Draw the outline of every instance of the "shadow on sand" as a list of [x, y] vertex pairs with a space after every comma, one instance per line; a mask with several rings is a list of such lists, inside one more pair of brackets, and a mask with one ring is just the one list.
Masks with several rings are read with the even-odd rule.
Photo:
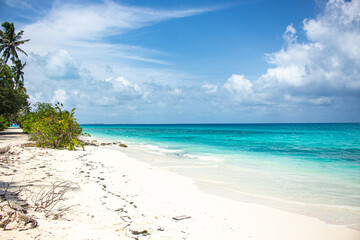
[[19, 128], [11, 127], [9, 129], [2, 131], [0, 131], [0, 141], [6, 141], [10, 140], [10, 141], [26, 134], [22, 132], [23, 131]]

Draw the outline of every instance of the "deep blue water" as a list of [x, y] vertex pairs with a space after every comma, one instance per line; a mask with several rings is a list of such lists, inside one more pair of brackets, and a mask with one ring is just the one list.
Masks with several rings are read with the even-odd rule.
[[205, 166], [204, 169], [195, 168], [185, 171], [193, 177], [212, 179], [222, 182], [224, 187], [236, 191], [290, 201], [314, 204], [319, 204], [360, 209], [360, 123], [328, 124], [182, 124], [148, 125], [82, 125], [84, 131], [95, 137], [112, 140], [119, 140], [134, 143], [152, 151], [157, 151], [169, 156], [174, 156], [174, 162], [192, 165]]

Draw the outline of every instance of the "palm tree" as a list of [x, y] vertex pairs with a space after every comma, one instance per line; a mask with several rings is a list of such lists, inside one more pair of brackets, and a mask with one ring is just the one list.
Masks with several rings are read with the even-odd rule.
[[26, 91], [24, 87], [24, 72], [22, 71], [26, 65], [26, 61], [23, 65], [20, 59], [16, 60], [14, 58], [10, 59], [12, 60], [14, 64], [11, 68], [14, 75], [15, 85], [16, 88], [24, 89]]
[[1, 58], [3, 61], [3, 65], [0, 71], [1, 71], [6, 64], [11, 55], [15, 59], [19, 59], [17, 52], [18, 51], [26, 55], [27, 57], [27, 54], [18, 46], [25, 43], [29, 41], [30, 39], [25, 40], [21, 40], [22, 38], [23, 32], [21, 29], [16, 35], [14, 25], [13, 23], [5, 22], [3, 22], [1, 26], [3, 27], [4, 31], [0, 31], [0, 53], [3, 52]]

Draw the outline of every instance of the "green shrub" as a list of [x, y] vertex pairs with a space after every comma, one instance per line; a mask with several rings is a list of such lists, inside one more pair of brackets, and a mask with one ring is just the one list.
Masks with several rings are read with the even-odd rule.
[[1, 116], [0, 117], [0, 130], [3, 130], [8, 128], [9, 126], [9, 124], [7, 120]]
[[75, 108], [71, 112], [61, 109], [62, 105], [58, 103], [54, 108], [51, 104], [45, 103], [38, 103], [36, 106], [36, 110], [23, 116], [20, 125], [24, 131], [30, 134], [30, 139], [35, 141], [37, 146], [42, 147], [47, 147], [51, 148], [75, 150], [76, 145], [77, 146], [83, 147], [82, 143], [76, 138], [82, 133], [82, 129], [74, 118]]
[[35, 123], [36, 119], [34, 116], [34, 113], [28, 113], [25, 115], [20, 117], [19, 122], [20, 127], [24, 130], [22, 131], [26, 133], [31, 133], [32, 128]]

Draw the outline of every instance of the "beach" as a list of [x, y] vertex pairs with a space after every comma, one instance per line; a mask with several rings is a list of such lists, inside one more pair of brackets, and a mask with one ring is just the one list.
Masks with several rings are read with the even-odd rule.
[[67, 192], [65, 199], [61, 204], [69, 208], [58, 220], [45, 216], [43, 212], [29, 208], [28, 215], [36, 219], [38, 227], [24, 231], [14, 230], [8, 231], [0, 230], [0, 239], [195, 239], [342, 239], [360, 239], [360, 231], [342, 226], [329, 224], [312, 217], [272, 208], [268, 206], [235, 200], [201, 191], [192, 178], [181, 175], [164, 167], [150, 164], [150, 159], [140, 159], [129, 153], [132, 146], [125, 148], [111, 143], [98, 146], [85, 146], [85, 151], [75, 151], [43, 149], [23, 144], [29, 143], [27, 136], [18, 129], [11, 128], [4, 134], [0, 135], [0, 147], [10, 146], [6, 159], [2, 158], [0, 170], [0, 184], [5, 185], [11, 183], [12, 189], [28, 188], [35, 194], [45, 188], [50, 188], [54, 182], [72, 182], [71, 191]]

